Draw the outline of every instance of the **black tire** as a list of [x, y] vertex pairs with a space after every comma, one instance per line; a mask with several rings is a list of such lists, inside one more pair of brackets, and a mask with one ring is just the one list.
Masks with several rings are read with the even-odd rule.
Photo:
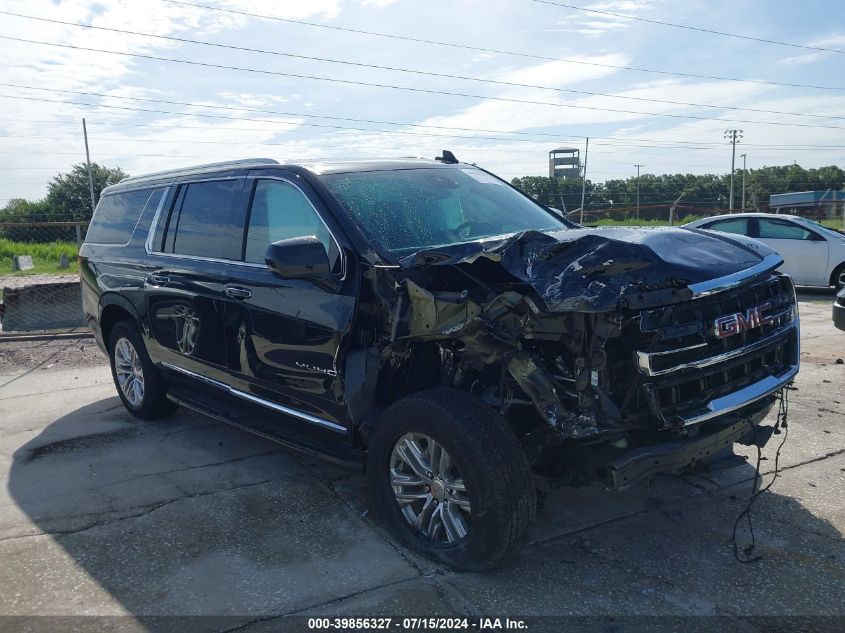
[[[165, 385], [157, 370], [150, 359], [138, 329], [134, 322], [128, 319], [118, 323], [113, 327], [109, 340], [109, 355], [112, 377], [119, 396], [127, 410], [135, 417], [146, 420], [152, 420], [162, 417], [175, 409], [176, 405], [167, 399]], [[124, 390], [118, 377], [117, 363], [118, 343], [122, 340], [128, 341], [140, 362], [140, 369], [143, 379], [143, 394], [137, 403], [130, 400]]]
[[842, 290], [845, 285], [842, 281], [843, 276], [845, 276], [845, 263], [838, 266], [835, 270], [832, 276], [833, 285], [837, 293]]
[[[398, 401], [385, 410], [372, 434], [368, 448], [367, 469], [371, 510], [396, 537], [411, 549], [451, 567], [472, 571], [484, 571], [499, 566], [518, 551], [528, 539], [536, 515], [536, 494], [533, 476], [523, 449], [505, 419], [472, 395], [451, 389], [434, 389], [413, 394]], [[454, 543], [434, 543], [411, 526], [403, 513], [395, 496], [390, 477], [391, 457], [395, 444], [408, 433], [424, 434], [440, 444], [460, 471], [471, 507], [466, 536]]]

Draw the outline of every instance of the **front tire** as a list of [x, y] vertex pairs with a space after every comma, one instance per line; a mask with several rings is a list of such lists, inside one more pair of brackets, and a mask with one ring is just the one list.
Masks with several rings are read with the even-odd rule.
[[370, 439], [367, 462], [371, 509], [397, 538], [413, 550], [452, 567], [473, 571], [484, 571], [498, 566], [516, 553], [528, 539], [536, 514], [536, 499], [533, 478], [525, 453], [505, 419], [471, 395], [451, 389], [434, 389], [410, 395], [391, 405], [381, 417]]
[[139, 332], [133, 321], [127, 319], [118, 323], [113, 327], [109, 340], [109, 355], [112, 375], [118, 394], [127, 410], [136, 417], [147, 420], [151, 420], [164, 416], [176, 407], [166, 397], [166, 389], [160, 376], [149, 357]]
[[845, 263], [838, 266], [833, 273], [832, 276], [833, 285], [837, 293], [842, 290], [845, 285], [842, 281], [843, 276], [845, 276]]

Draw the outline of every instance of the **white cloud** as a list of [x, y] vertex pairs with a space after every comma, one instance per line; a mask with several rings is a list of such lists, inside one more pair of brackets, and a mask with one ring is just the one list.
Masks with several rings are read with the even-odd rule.
[[378, 9], [382, 9], [397, 2], [399, 0], [362, 0], [361, 4], [365, 7], [373, 8]]
[[617, 54], [608, 54], [596, 56], [575, 55], [569, 58], [574, 62], [560, 61], [550, 61], [505, 72], [493, 78], [511, 82], [558, 87], [583, 81], [606, 77], [618, 71], [613, 68], [589, 65], [590, 63], [605, 64], [612, 66], [619, 66], [624, 65], [629, 61], [625, 56]]
[[[831, 57], [837, 53], [822, 51], [811, 52], [783, 58], [778, 61], [779, 64], [793, 66], [808, 64]], [[834, 33], [817, 38], [807, 43], [807, 46], [823, 48], [840, 49], [845, 48], [845, 34]]]
[[[574, 33], [587, 36], [596, 36], [628, 30], [634, 22], [630, 19], [613, 15], [583, 11], [573, 11], [563, 20], [557, 22], [557, 27], [549, 30]], [[604, 2], [599, 2], [584, 6], [585, 9], [634, 16], [652, 9], [662, 0], [612, 0]]]

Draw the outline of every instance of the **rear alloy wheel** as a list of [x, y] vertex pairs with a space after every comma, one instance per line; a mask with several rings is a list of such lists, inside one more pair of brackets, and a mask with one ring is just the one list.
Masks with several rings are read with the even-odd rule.
[[395, 537], [417, 552], [451, 567], [474, 571], [489, 570], [501, 564], [516, 553], [527, 540], [535, 517], [536, 499], [533, 475], [523, 448], [505, 419], [474, 396], [454, 389], [433, 389], [412, 394], [395, 402], [385, 410], [373, 429], [367, 449], [367, 470], [370, 508]]
[[116, 341], [114, 353], [115, 363], [115, 372], [119, 387], [123, 394], [132, 406], [139, 407], [143, 404], [144, 390], [144, 375], [139, 356], [131, 342], [126, 338], [121, 338]]
[[174, 409], [175, 405], [167, 399], [165, 386], [158, 372], [148, 355], [142, 339], [134, 322], [130, 320], [125, 320], [116, 324], [111, 331], [108, 348], [113, 379], [119, 395], [124, 405], [130, 413], [139, 418], [151, 420], [165, 415]]
[[434, 544], [451, 544], [460, 541], [468, 534], [471, 505], [463, 478], [448, 452], [431, 437], [417, 433], [406, 433], [395, 443], [391, 456], [390, 473], [391, 483], [396, 500], [409, 526], [421, 536]]

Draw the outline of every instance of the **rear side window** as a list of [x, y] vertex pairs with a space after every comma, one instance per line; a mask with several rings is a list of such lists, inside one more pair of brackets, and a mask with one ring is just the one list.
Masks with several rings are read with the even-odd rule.
[[104, 196], [99, 202], [86, 235], [86, 242], [104, 244], [124, 244], [128, 242], [143, 210], [153, 194], [153, 189], [140, 190]]
[[748, 220], [745, 218], [739, 218], [735, 219], [730, 219], [722, 220], [710, 223], [705, 228], [712, 230], [745, 235], [748, 235]]
[[223, 180], [194, 183], [182, 186], [174, 208], [165, 229], [164, 252], [184, 255], [222, 259], [232, 258], [238, 256], [237, 249], [229, 238], [229, 226], [241, 185], [241, 180]]

